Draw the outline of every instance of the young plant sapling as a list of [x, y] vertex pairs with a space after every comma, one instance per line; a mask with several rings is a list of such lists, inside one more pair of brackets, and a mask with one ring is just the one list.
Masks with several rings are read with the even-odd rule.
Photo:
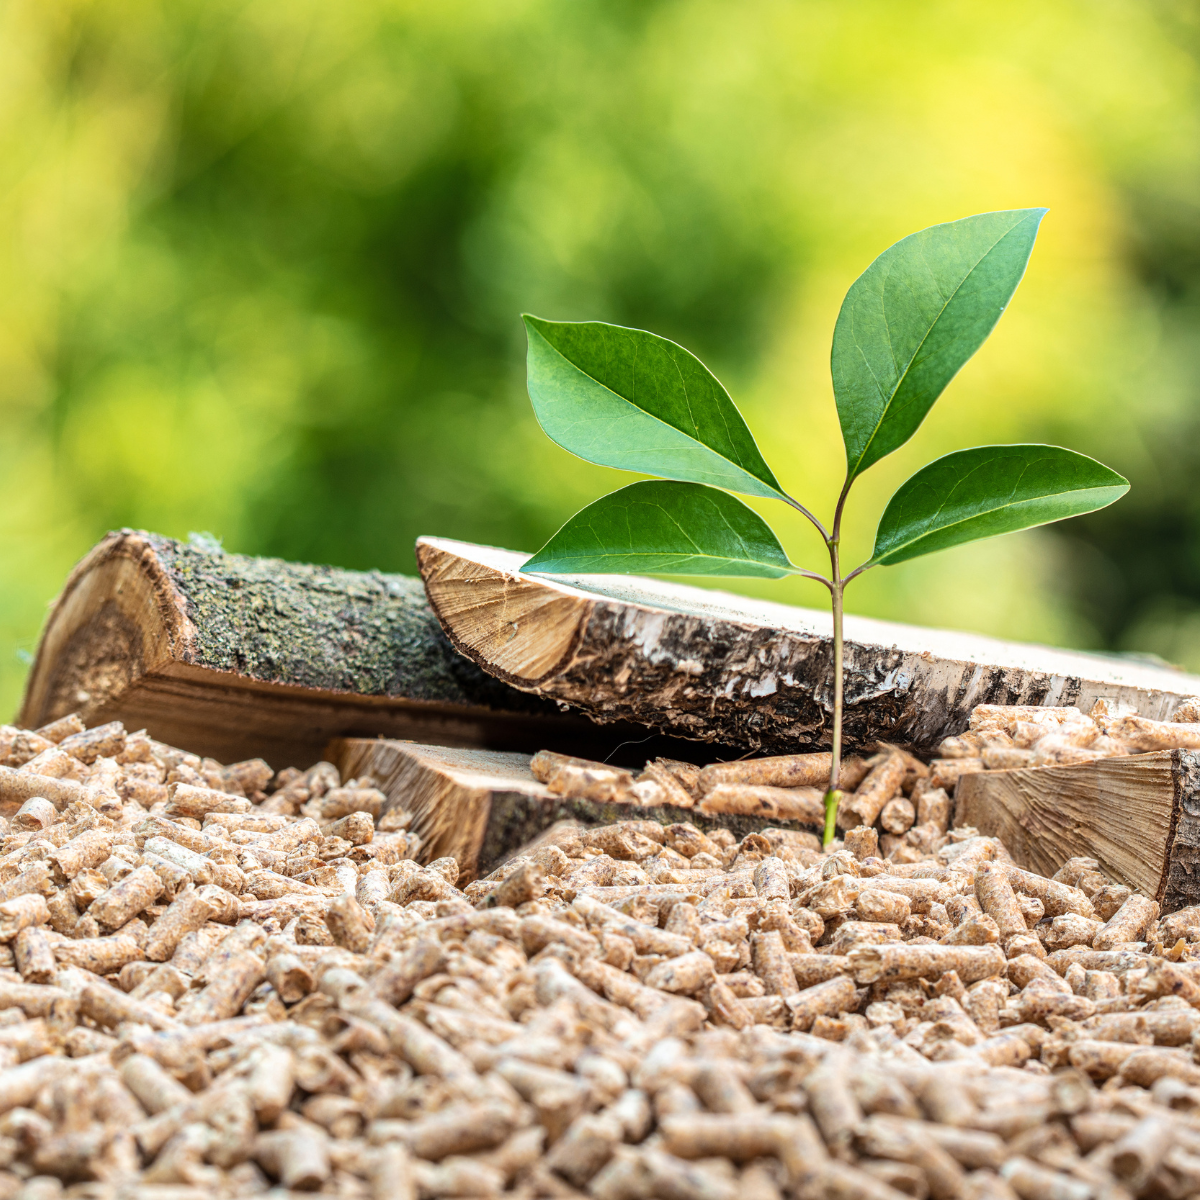
[[[836, 824], [843, 709], [843, 601], [846, 584], [865, 571], [979, 539], [1020, 530], [1103, 508], [1128, 491], [1127, 480], [1091, 458], [1057, 445], [988, 445], [951, 453], [925, 466], [899, 488], [882, 513], [871, 558], [846, 573], [841, 560], [841, 526], [847, 498], [857, 476], [910, 439], [944, 388], [993, 330], [1026, 269], [1044, 208], [983, 213], [914, 233], [883, 252], [850, 287], [834, 329], [831, 362], [835, 400], [846, 452], [846, 477], [828, 526], [781, 487], [727, 391], [697, 358], [675, 343], [648, 332], [598, 322], [559, 323], [526, 315], [529, 394], [542, 429], [558, 444], [587, 461], [660, 477], [631, 484], [590, 504], [570, 519], [522, 569], [549, 574], [630, 573], [781, 578], [793, 574], [817, 580], [830, 591], [833, 625], [832, 765], [826, 798], [825, 845], [833, 840]], [[766, 521], [731, 493], [781, 500], [813, 524], [827, 547], [830, 565], [828, 576], [792, 565]]]

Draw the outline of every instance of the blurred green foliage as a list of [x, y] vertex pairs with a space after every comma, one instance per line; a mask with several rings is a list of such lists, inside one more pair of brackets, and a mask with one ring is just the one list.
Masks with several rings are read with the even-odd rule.
[[[994, 335], [908, 446], [862, 478], [848, 519], [848, 558], [869, 553], [874, 515], [915, 466], [948, 449], [984, 442], [1054, 440], [1097, 456], [1133, 481], [1130, 497], [1104, 514], [868, 574], [851, 600], [858, 612], [1082, 646], [1148, 650], [1200, 669], [1200, 25], [1196, 3], [1122, 0], [993, 6], [932, 0], [606, 0], [426, 0], [8, 0], [0, 17], [0, 708], [13, 709], [46, 604], [75, 560], [111, 526], [212, 530], [232, 550], [410, 572], [412, 539], [428, 532], [533, 550], [580, 505], [630, 477], [573, 460], [540, 435], [524, 394], [522, 309], [561, 319], [603, 319], [650, 329], [686, 343], [731, 387], [783, 484], [831, 508], [843, 463], [828, 375], [828, 344], [841, 295], [874, 255], [911, 230], [978, 211], [1044, 204], [1050, 207], [1027, 279]], [[792, 555], [818, 558], [799, 519], [782, 533]], [[797, 580], [770, 594], [819, 607], [822, 596]]]

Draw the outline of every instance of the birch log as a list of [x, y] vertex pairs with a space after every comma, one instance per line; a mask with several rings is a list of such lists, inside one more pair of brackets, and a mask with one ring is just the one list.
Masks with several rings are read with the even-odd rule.
[[[524, 554], [435, 538], [421, 538], [416, 555], [433, 610], [454, 645], [486, 671], [516, 688], [577, 707], [597, 721], [632, 720], [675, 735], [779, 753], [829, 746], [832, 697], [830, 614], [643, 578], [611, 576], [531, 576], [520, 573]], [[1135, 705], [1141, 715], [1168, 718], [1184, 697], [1200, 693], [1200, 678], [1134, 661], [999, 641], [978, 635], [932, 630], [849, 616], [845, 620], [846, 735], [851, 750], [881, 739], [931, 752], [944, 737], [966, 728], [970, 711], [977, 703], [1078, 705], [1086, 711], [1100, 697]]]

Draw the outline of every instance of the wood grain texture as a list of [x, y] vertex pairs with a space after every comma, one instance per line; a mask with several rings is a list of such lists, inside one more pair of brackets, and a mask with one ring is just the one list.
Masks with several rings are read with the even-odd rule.
[[[777, 752], [790, 752], [829, 745], [832, 698], [831, 617], [824, 613], [637, 577], [528, 576], [519, 572], [526, 555], [442, 539], [422, 538], [416, 554], [430, 603], [455, 647], [486, 670], [516, 688], [577, 707], [597, 721], [632, 720], [679, 736]], [[1003, 642], [968, 634], [924, 629], [847, 616], [845, 668], [847, 744], [858, 749], [881, 738], [931, 752], [942, 738], [965, 728], [972, 708], [979, 703], [1077, 705], [1087, 710], [1099, 697], [1134, 704], [1143, 715], [1168, 718], [1183, 697], [1200, 692], [1200, 679], [1140, 663]]]
[[963, 776], [957, 784], [955, 822], [1003, 839], [1019, 865], [1051, 876], [1067, 858], [1077, 855], [1094, 857], [1109, 876], [1156, 899], [1166, 913], [1200, 901], [1200, 751], [1170, 750], [1070, 766], [979, 773]]
[[1068, 858], [1081, 855], [1095, 857], [1106, 874], [1156, 899], [1164, 893], [1174, 817], [1178, 751], [1163, 751], [1070, 766], [983, 772], [961, 778], [956, 789], [955, 824], [974, 826], [984, 833], [1001, 838], [1019, 865], [1051, 877]]
[[487, 874], [556, 821], [573, 820], [590, 826], [624, 820], [654, 820], [666, 825], [687, 820], [703, 831], [726, 827], [738, 837], [769, 827], [815, 832], [816, 826], [733, 815], [705, 816], [690, 809], [662, 806], [652, 808], [562, 799], [532, 777], [529, 755], [435, 746], [385, 739], [336, 739], [328, 748], [327, 757], [338, 766], [344, 778], [370, 776], [390, 801], [412, 814], [411, 829], [422, 837], [421, 862], [449, 855], [458, 859], [463, 881]]
[[595, 727], [578, 717], [564, 718], [551, 703], [522, 693], [483, 672], [452, 649], [415, 578], [352, 571], [223, 553], [127, 529], [108, 536], [76, 567], [48, 615], [18, 721], [32, 728], [75, 710], [90, 724], [120, 718], [131, 728], [147, 727], [153, 736], [226, 761], [261, 755], [277, 766], [312, 764], [332, 736], [354, 733], [425, 738], [445, 744], [539, 747], [578, 739], [581, 747], [598, 745]]

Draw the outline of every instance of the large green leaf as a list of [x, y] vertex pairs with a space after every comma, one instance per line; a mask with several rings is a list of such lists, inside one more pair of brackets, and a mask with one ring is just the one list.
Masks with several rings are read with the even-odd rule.
[[556, 574], [637, 573], [781, 578], [793, 568], [771, 529], [752, 509], [726, 492], [698, 484], [652, 480], [635, 483], [597, 500], [572, 517], [541, 550], [523, 565], [522, 571]]
[[878, 526], [872, 564], [890, 565], [967, 542], [1031, 527], [1099, 509], [1119, 499], [1130, 487], [1126, 479], [1092, 458], [1061, 447], [1041, 445], [999, 445], [966, 449], [935, 460], [905, 482], [890, 500]]
[[782, 489], [762, 457], [746, 423], [722, 385], [695, 356], [669, 340], [647, 332], [599, 322], [561, 323], [524, 315], [528, 338], [528, 389], [539, 423], [553, 441], [582, 458], [602, 465], [727, 488], [749, 495], [779, 498]]
[[910, 439], [945, 387], [992, 331], [1024, 273], [1045, 208], [986, 213], [931, 227], [902, 239], [879, 256], [853, 284], [844, 301], [835, 327], [831, 364], [835, 397], [846, 450], [848, 477], [852, 478]]

